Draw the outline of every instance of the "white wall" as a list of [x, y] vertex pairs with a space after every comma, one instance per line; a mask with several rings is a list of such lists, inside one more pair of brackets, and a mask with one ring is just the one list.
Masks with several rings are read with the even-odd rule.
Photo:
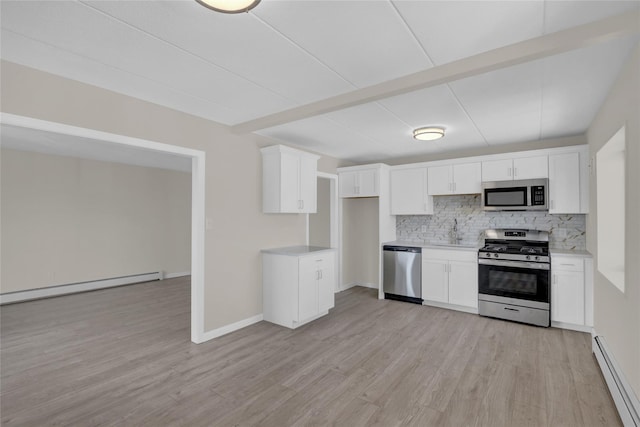
[[361, 284], [378, 285], [379, 253], [379, 200], [376, 196], [369, 198], [356, 198], [342, 199], [342, 206], [343, 212], [342, 251], [343, 255], [342, 270], [343, 279], [342, 284], [347, 285], [355, 283]]
[[331, 247], [331, 220], [330, 211], [332, 201], [330, 197], [330, 187], [331, 183], [328, 178], [317, 178], [317, 213], [309, 215], [309, 244], [313, 246], [327, 247]]
[[190, 251], [191, 177], [188, 173], [51, 155], [32, 152], [1, 149], [0, 181], [2, 248], [0, 292], [4, 293], [158, 271], [169, 273], [189, 272], [191, 260]]
[[[598, 151], [622, 126], [626, 125], [625, 217], [626, 227], [626, 242], [619, 242], [625, 246], [625, 293], [622, 292], [602, 274], [596, 270], [594, 280], [594, 320], [596, 332], [604, 337], [636, 394], [640, 396], [640, 170], [640, 87], [640, 46], [637, 46], [629, 61], [625, 66], [610, 92], [605, 102], [589, 128], [587, 135], [591, 157], [595, 156]], [[587, 247], [597, 260], [599, 256], [597, 240], [597, 205], [596, 174], [590, 176], [590, 212], [587, 223]]]
[[[191, 148], [204, 151], [206, 156], [205, 216], [215, 225], [205, 234], [205, 267], [204, 302], [205, 332], [262, 314], [262, 295], [260, 250], [264, 248], [304, 244], [306, 239], [306, 215], [262, 214], [262, 164], [259, 147], [277, 143], [254, 134], [242, 135], [233, 134], [227, 126], [137, 99], [5, 61], [1, 61], [1, 91], [2, 97], [0, 107], [3, 112]], [[339, 161], [324, 156], [318, 163], [320, 171], [335, 173]]]

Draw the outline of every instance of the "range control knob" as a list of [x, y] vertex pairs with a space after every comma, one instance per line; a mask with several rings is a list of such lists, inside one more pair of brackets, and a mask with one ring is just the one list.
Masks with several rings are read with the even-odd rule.
[[494, 255], [495, 258], [498, 258], [499, 256], [498, 252], [497, 254], [496, 252]]
[[530, 255], [526, 255], [526, 259], [529, 260], [531, 259], [531, 256]]
[[535, 260], [538, 261], [539, 260], [539, 256], [535, 256]]

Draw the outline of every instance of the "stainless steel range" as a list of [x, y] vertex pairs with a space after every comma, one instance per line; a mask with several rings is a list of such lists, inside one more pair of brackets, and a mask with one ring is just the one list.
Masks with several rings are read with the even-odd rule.
[[550, 326], [550, 279], [549, 236], [547, 231], [512, 229], [485, 230], [485, 246], [479, 250], [478, 258], [479, 266], [478, 280], [479, 288], [478, 306], [480, 315], [526, 323], [546, 327]]

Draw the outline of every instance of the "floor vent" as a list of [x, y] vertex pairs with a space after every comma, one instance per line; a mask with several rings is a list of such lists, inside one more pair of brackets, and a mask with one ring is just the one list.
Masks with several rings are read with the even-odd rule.
[[608, 348], [604, 339], [602, 336], [594, 336], [592, 349], [605, 379], [616, 406], [621, 419], [625, 427], [640, 427], [640, 405], [638, 400]]

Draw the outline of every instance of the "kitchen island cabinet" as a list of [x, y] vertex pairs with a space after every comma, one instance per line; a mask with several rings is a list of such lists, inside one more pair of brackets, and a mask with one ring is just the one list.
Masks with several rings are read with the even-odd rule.
[[336, 285], [335, 268], [336, 249], [307, 246], [290, 247], [262, 250], [263, 268], [263, 316], [264, 320], [283, 326], [294, 329], [327, 314], [329, 309], [334, 308], [334, 293]]

